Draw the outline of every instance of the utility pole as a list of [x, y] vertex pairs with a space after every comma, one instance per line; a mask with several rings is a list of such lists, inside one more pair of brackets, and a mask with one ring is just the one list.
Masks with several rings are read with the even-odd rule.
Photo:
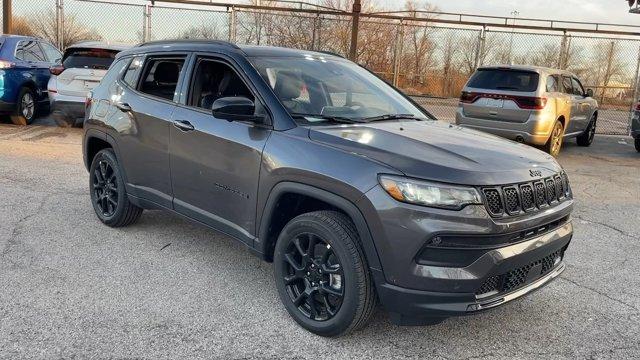
[[515, 28], [516, 20], [518, 16], [520, 13], [516, 10], [515, 10], [511, 12], [511, 15], [513, 15], [513, 26], [511, 34], [510, 44], [509, 53], [509, 65], [512, 65], [513, 61], [513, 44]]
[[361, 11], [361, 0], [354, 0], [352, 11], [352, 24], [351, 39], [349, 57], [350, 60], [355, 62], [357, 57], [358, 36], [360, 15]]
[[6, 34], [11, 34], [13, 30], [12, 7], [12, 0], [2, 0], [3, 2], [3, 33]]

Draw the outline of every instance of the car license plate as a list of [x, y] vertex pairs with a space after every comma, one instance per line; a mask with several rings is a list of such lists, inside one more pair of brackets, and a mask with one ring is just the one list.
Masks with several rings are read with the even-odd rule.
[[502, 108], [504, 104], [504, 100], [502, 99], [500, 99], [484, 98], [485, 106], [489, 107], [498, 108]]

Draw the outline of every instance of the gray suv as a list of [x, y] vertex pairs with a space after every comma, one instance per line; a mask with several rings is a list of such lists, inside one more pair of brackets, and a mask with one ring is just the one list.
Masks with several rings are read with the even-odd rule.
[[528, 66], [490, 66], [479, 68], [464, 87], [456, 116], [456, 124], [488, 132], [514, 140], [543, 147], [545, 151], [556, 157], [559, 153], [564, 138], [576, 137], [579, 146], [590, 146], [594, 138], [598, 116], [598, 104], [591, 89], [585, 90], [581, 82], [574, 74], [562, 70]]
[[119, 53], [105, 77], [89, 96], [83, 148], [93, 206], [98, 218], [109, 227], [133, 225], [144, 209], [166, 209], [233, 237], [259, 258], [274, 263], [275, 285], [286, 310], [305, 329], [324, 336], [338, 336], [365, 326], [379, 301], [397, 324], [433, 324], [452, 316], [472, 314], [505, 304], [549, 283], [565, 269], [563, 259], [573, 233], [571, 217], [574, 202], [566, 173], [551, 156], [527, 146], [434, 120], [428, 112], [365, 69], [336, 55], [271, 47], [238, 46], [220, 41], [190, 41], [151, 42]]

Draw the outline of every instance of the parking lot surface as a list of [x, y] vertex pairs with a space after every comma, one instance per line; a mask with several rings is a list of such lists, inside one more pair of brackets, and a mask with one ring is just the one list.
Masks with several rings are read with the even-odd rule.
[[367, 329], [340, 339], [325, 339], [304, 331], [293, 322], [281, 305], [273, 282], [272, 265], [260, 262], [230, 238], [162, 211], [146, 211], [135, 226], [115, 230], [102, 225], [94, 215], [88, 196], [88, 176], [81, 159], [81, 130], [39, 126], [21, 127], [0, 124], [0, 359], [40, 358], [45, 359], [122, 358], [126, 359], [191, 358], [244, 359], [248, 358], [345, 359], [421, 358], [440, 359], [554, 358], [640, 359], [640, 155], [635, 152], [630, 138], [598, 136], [592, 148], [579, 148], [569, 141], [559, 159], [569, 174], [577, 202], [574, 214], [575, 236], [566, 256], [568, 267], [561, 278], [536, 293], [497, 309], [474, 316], [450, 319], [439, 325], [427, 327], [398, 327], [390, 324], [386, 314], [380, 309]]

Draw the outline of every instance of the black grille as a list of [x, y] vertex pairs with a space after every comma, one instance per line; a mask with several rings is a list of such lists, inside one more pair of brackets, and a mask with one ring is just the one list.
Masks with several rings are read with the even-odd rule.
[[[524, 266], [512, 270], [504, 274], [488, 278], [475, 293], [479, 296], [495, 292], [500, 293], [504, 293], [512, 291], [521, 287], [527, 284], [527, 279], [534, 281], [550, 272], [557, 264], [555, 259], [562, 258], [564, 249], [560, 249], [544, 257]], [[531, 270], [539, 272], [535, 274], [530, 274]]]
[[496, 215], [503, 213], [503, 209], [501, 197], [497, 189], [484, 189], [484, 193], [488, 208], [491, 213]]
[[565, 173], [563, 173], [534, 182], [530, 182], [519, 184], [506, 185], [501, 187], [490, 187], [482, 189], [487, 209], [493, 217], [516, 216], [524, 213], [537, 211], [550, 205], [554, 205], [567, 199], [570, 193], [568, 180]]
[[534, 194], [532, 186], [527, 184], [528, 185], [523, 185], [520, 187], [522, 199], [522, 206], [523, 210], [528, 211], [534, 209], [536, 206]]

